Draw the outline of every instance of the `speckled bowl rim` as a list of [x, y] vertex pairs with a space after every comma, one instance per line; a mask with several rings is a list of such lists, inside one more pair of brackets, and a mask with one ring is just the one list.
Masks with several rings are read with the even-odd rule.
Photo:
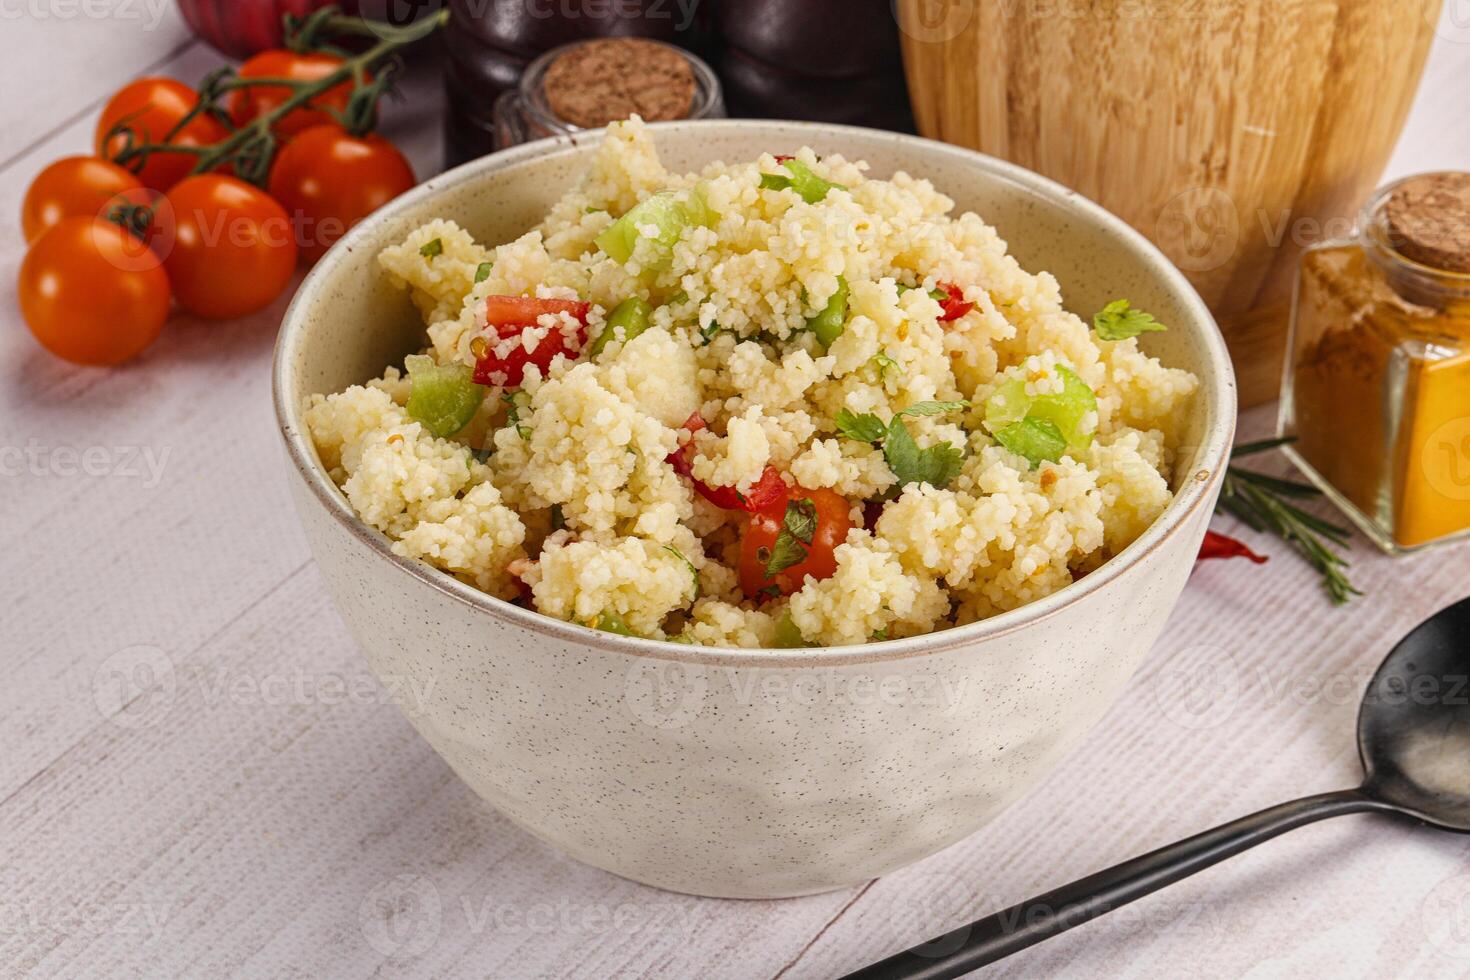
[[394, 555], [387, 536], [360, 521], [319, 460], [303, 423], [304, 405], [291, 404], [285, 395], [296, 388], [296, 372], [286, 352], [294, 348], [305, 331], [305, 309], [315, 301], [319, 287], [372, 228], [448, 189], [483, 178], [484, 174], [540, 158], [553, 160], [601, 139], [601, 131], [550, 137], [485, 156], [433, 177], [374, 213], [336, 244], [305, 278], [284, 315], [273, 362], [273, 399], [277, 422], [290, 462], [320, 504], [342, 528], [370, 547], [371, 552], [418, 581], [495, 618], [566, 643], [628, 656], [718, 667], [817, 668], [883, 662], [937, 654], [999, 638], [1049, 618], [1130, 574], [1141, 559], [1183, 531], [1192, 514], [1212, 500], [1224, 476], [1236, 423], [1236, 386], [1232, 363], [1214, 317], [1190, 283], [1153, 244], [1120, 218], [1078, 193], [1022, 167], [971, 150], [920, 137], [854, 126], [775, 120], [736, 119], [652, 123], [653, 133], [699, 129], [724, 130], [785, 128], [805, 143], [849, 134], [870, 140], [882, 139], [936, 153], [1059, 204], [1082, 222], [1104, 228], [1140, 253], [1146, 266], [1177, 298], [1200, 330], [1206, 370], [1213, 374], [1214, 399], [1195, 408], [1207, 412], [1197, 464], [1163, 514], [1125, 550], [1077, 582], [1022, 607], [979, 622], [914, 637], [851, 646], [784, 649], [697, 647], [668, 641], [619, 636], [570, 623], [497, 599], [419, 560]]

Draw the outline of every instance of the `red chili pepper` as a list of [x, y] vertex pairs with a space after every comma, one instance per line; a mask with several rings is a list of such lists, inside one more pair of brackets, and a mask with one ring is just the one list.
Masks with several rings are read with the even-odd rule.
[[1262, 564], [1268, 561], [1268, 557], [1257, 554], [1240, 541], [1213, 531], [1207, 531], [1197, 560], [1245, 558], [1257, 564]]
[[[690, 479], [696, 491], [712, 503], [723, 509], [747, 511], [753, 513], [771, 505], [789, 491], [779, 471], [774, 466], [767, 466], [749, 493], [743, 495], [733, 486], [712, 486], [692, 477], [692, 461], [693, 449], [692, 442], [686, 444], [667, 457], [667, 461], [680, 476]], [[705, 420], [696, 412], [690, 416], [683, 427], [692, 434], [707, 427]]]
[[776, 154], [774, 158], [777, 164], [782, 164], [790, 160], [795, 159], [794, 155]]
[[578, 301], [511, 296], [489, 296], [485, 302], [487, 324], [495, 329], [500, 340], [517, 337], [537, 324], [538, 317], [544, 314], [570, 313], [578, 322], [576, 352], [569, 346], [566, 338], [559, 330], [552, 330], [531, 350], [526, 350], [523, 344], [518, 344], [502, 358], [489, 349], [479, 357], [475, 366], [474, 379], [477, 384], [516, 387], [523, 382], [526, 366], [535, 364], [544, 375], [553, 359], [559, 354], [573, 356], [586, 342], [587, 320], [590, 303]]
[[961, 289], [956, 284], [945, 282], [939, 282], [935, 286], [947, 294], [945, 299], [939, 301], [942, 311], [939, 321], [944, 322], [953, 321], [969, 313], [974, 309], [976, 304], [965, 300]]

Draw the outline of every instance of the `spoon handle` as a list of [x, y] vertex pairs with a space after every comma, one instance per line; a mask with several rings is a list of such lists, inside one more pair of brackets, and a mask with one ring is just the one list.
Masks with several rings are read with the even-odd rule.
[[1131, 902], [1289, 830], [1329, 817], [1357, 812], [1393, 809], [1355, 789], [1317, 795], [1272, 807], [1116, 865], [983, 918], [848, 975], [844, 980], [943, 980], [965, 974]]

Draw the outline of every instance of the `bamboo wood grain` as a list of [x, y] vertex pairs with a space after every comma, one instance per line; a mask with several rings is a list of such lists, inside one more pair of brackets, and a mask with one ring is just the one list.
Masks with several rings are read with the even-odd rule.
[[1245, 405], [1272, 399], [1278, 390], [1289, 300], [1299, 250], [1326, 235], [1343, 232], [1378, 182], [1403, 128], [1433, 38], [1442, 0], [1010, 0], [898, 1], [910, 93], [921, 133], [1012, 160], [1060, 181], [1103, 204], [1155, 241], [1186, 272], [1217, 315], [1235, 356]]

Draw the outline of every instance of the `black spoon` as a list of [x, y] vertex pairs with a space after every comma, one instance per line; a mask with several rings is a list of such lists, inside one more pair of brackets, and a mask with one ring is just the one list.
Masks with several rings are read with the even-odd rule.
[[1470, 599], [1465, 599], [1424, 621], [1396, 645], [1369, 684], [1359, 711], [1358, 742], [1366, 778], [1360, 788], [1317, 795], [1269, 808], [1081, 879], [966, 925], [847, 976], [846, 980], [942, 980], [963, 975], [1122, 906], [1294, 828], [1343, 813], [1373, 812], [1401, 814], [1444, 830], [1470, 833]]

